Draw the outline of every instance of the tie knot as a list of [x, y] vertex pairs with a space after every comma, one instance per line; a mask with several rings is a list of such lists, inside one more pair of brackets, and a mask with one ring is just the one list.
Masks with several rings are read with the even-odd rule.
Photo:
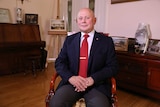
[[87, 34], [85, 34], [84, 37], [87, 38], [90, 36]]

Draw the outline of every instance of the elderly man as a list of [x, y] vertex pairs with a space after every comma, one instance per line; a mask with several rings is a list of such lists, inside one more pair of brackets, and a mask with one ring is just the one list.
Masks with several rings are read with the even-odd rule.
[[59, 54], [58, 58], [56, 59], [55, 66], [56, 70], [61, 77], [62, 79], [55, 93], [50, 102], [50, 107], [72, 107], [73, 104], [79, 99], [83, 97], [85, 101], [87, 107], [110, 107], [111, 88], [107, 80], [109, 78], [116, 75], [117, 73], [117, 63], [115, 50], [113, 42], [111, 37], [108, 37], [102, 34], [95, 31], [94, 26], [96, 22], [96, 19], [94, 14], [93, 11], [88, 8], [82, 8], [78, 13], [76, 21], [78, 26], [80, 30], [81, 31], [70, 36], [67, 36], [60, 53]]

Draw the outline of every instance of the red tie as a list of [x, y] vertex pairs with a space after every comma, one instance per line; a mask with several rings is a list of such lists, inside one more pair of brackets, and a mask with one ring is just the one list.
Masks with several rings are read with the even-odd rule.
[[90, 36], [87, 34], [84, 35], [84, 41], [83, 39], [82, 45], [80, 49], [80, 60], [79, 71], [79, 75], [83, 77], [87, 77], [87, 73], [88, 63], [88, 45], [87, 38]]

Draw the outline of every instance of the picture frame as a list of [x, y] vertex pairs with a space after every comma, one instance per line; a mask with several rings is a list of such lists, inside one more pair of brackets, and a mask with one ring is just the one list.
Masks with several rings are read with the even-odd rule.
[[128, 38], [124, 37], [115, 36], [111, 36], [113, 40], [115, 46], [115, 50], [120, 51], [128, 51]]
[[11, 19], [10, 10], [5, 8], [0, 8], [0, 23], [11, 23]]
[[135, 52], [135, 46], [136, 42], [135, 38], [128, 38], [128, 52]]
[[149, 42], [148, 47], [146, 53], [151, 54], [157, 56], [159, 56], [160, 58], [160, 40], [154, 39], [149, 39]]
[[125, 2], [129, 2], [138, 1], [142, 1], [140, 0], [111, 0], [111, 4], [121, 3]]
[[61, 19], [50, 19], [50, 31], [66, 31], [66, 24], [65, 20]]
[[25, 14], [25, 24], [38, 24], [38, 14]]

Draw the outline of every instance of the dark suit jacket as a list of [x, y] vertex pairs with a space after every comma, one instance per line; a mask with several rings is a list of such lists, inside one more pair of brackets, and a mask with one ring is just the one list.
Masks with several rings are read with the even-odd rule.
[[[100, 33], [95, 32], [95, 34], [93, 40], [93, 41], [90, 52], [88, 66], [88, 76], [91, 76], [94, 80], [95, 84], [91, 87], [89, 89], [94, 87], [103, 93], [108, 96], [110, 96], [111, 89], [109, 83], [108, 85], [107, 79], [111, 77], [116, 75], [117, 71], [117, 64], [116, 55], [115, 51], [114, 44], [111, 37], [108, 37]], [[60, 53], [57, 59], [56, 58], [55, 66], [56, 70], [61, 77], [62, 77], [62, 82], [61, 80], [60, 86], [65, 85], [63, 84], [68, 84], [68, 80], [71, 76], [76, 75], [78, 75], [79, 65], [79, 57], [80, 45], [80, 41], [81, 33], [79, 32], [70, 36], [67, 36]]]

